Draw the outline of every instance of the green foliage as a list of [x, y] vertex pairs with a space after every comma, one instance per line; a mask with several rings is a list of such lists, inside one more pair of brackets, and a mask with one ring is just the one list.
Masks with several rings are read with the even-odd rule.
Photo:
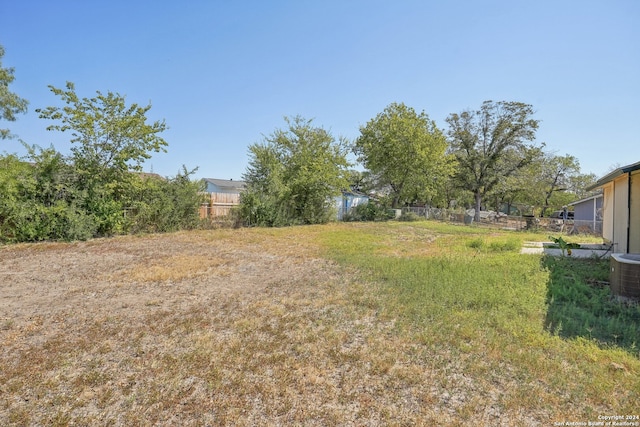
[[511, 238], [504, 240], [498, 240], [492, 241], [489, 245], [489, 249], [494, 252], [517, 252], [522, 248], [522, 243], [520, 239], [516, 238]]
[[513, 237], [514, 238], [500, 239], [491, 239], [488, 243], [485, 239], [478, 237], [465, 242], [467, 246], [478, 251], [491, 252], [518, 252], [522, 245], [521, 239]]
[[67, 105], [63, 107], [50, 107], [36, 110], [43, 119], [53, 120], [56, 124], [48, 126], [47, 130], [72, 131], [71, 143], [75, 144], [72, 148], [72, 156], [76, 171], [81, 178], [89, 181], [96, 180], [103, 183], [112, 181], [131, 169], [139, 171], [143, 162], [151, 157], [152, 152], [166, 151], [167, 142], [158, 135], [166, 129], [165, 121], [157, 121], [151, 124], [147, 123], [146, 114], [152, 106], [141, 107], [136, 104], [126, 106], [124, 97], [116, 93], [109, 92], [105, 95], [98, 91], [95, 98], [78, 98], [73, 83], [67, 82], [66, 91], [49, 85], [50, 90]]
[[200, 224], [198, 209], [203, 200], [201, 183], [189, 178], [196, 170], [189, 171], [184, 165], [182, 169], [174, 178], [166, 179], [154, 175], [132, 174], [130, 178], [130, 190], [127, 194], [124, 229], [131, 233], [140, 233], [167, 232], [185, 229], [196, 229]]
[[11, 154], [0, 158], [0, 194], [4, 202], [0, 207], [0, 229], [2, 241], [9, 242], [49, 240], [83, 240], [91, 237], [96, 233], [97, 225], [93, 217], [80, 207], [83, 202], [83, 194], [73, 188], [72, 171], [64, 162], [61, 155], [52, 148], [46, 149], [39, 149], [35, 147], [28, 147], [32, 163], [26, 163]]
[[393, 210], [388, 208], [381, 204], [370, 201], [368, 203], [360, 204], [351, 209], [349, 213], [344, 216], [343, 220], [348, 222], [351, 221], [386, 221], [394, 218], [395, 214]]
[[476, 215], [475, 221], [479, 221], [479, 217], [483, 198], [516, 172], [532, 162], [540, 154], [540, 147], [533, 145], [538, 124], [537, 120], [532, 119], [533, 109], [531, 105], [517, 102], [501, 102], [485, 101], [478, 111], [465, 111], [459, 114], [451, 114], [447, 119], [449, 126], [449, 137], [452, 150], [458, 162], [456, 180], [460, 186], [474, 194]]
[[200, 182], [188, 179], [193, 172], [185, 169], [174, 178], [166, 179], [158, 176], [130, 173], [124, 175], [122, 180], [100, 186], [94, 186], [89, 191], [80, 186], [72, 164], [67, 163], [63, 157], [52, 148], [28, 147], [31, 163], [24, 162], [14, 155], [0, 156], [0, 196], [3, 202], [0, 206], [0, 242], [29, 242], [47, 240], [85, 240], [93, 237], [130, 232], [162, 232], [194, 228], [200, 225], [198, 208], [202, 200]]
[[[66, 91], [49, 85], [50, 90], [64, 102], [64, 107], [53, 106], [36, 110], [41, 118], [55, 121], [46, 130], [71, 131], [72, 152], [68, 164], [64, 164], [59, 156], [58, 167], [67, 178], [63, 187], [74, 193], [68, 204], [88, 215], [94, 225], [93, 235], [106, 236], [124, 232], [128, 229], [136, 228], [124, 214], [131, 198], [130, 194], [136, 187], [131, 171], [139, 171], [143, 162], [151, 157], [151, 153], [164, 151], [167, 143], [158, 135], [167, 128], [163, 120], [148, 124], [146, 115], [152, 106], [141, 107], [136, 104], [126, 105], [124, 96], [110, 92], [105, 95], [98, 91], [95, 98], [80, 98], [76, 93], [73, 83], [67, 82]], [[46, 195], [47, 190], [40, 181], [37, 186]], [[139, 229], [147, 229], [149, 225], [140, 225]], [[177, 224], [181, 222], [173, 219], [169, 222]], [[54, 180], [51, 185], [55, 186], [59, 183]]]
[[625, 347], [637, 352], [640, 344], [640, 305], [621, 303], [612, 298], [609, 286], [601, 285], [609, 280], [610, 260], [572, 258], [544, 257], [544, 265], [549, 271], [548, 291], [547, 298], [549, 308], [546, 319], [546, 328], [563, 337], [573, 337], [580, 336], [598, 340], [600, 343]]
[[415, 213], [410, 211], [406, 212], [403, 212], [398, 219], [400, 221], [409, 222], [420, 221], [426, 219], [422, 217], [421, 217]]
[[552, 236], [549, 236], [549, 239], [553, 241], [554, 243], [558, 245], [562, 252], [562, 257], [566, 254], [570, 256], [572, 255], [572, 249], [576, 249], [580, 248], [580, 244], [574, 243], [566, 242], [561, 236], [556, 238]]
[[247, 183], [247, 187], [241, 198], [240, 214], [246, 224], [264, 226], [280, 226], [296, 224], [309, 224], [324, 223], [332, 219], [335, 215], [333, 198], [349, 185], [348, 164], [344, 143], [336, 143], [334, 138], [325, 129], [312, 126], [312, 121], [297, 116], [292, 119], [285, 118], [288, 130], [278, 129], [262, 143], [250, 146], [250, 162], [243, 178]]
[[[25, 113], [27, 110], [28, 101], [9, 91], [8, 86], [15, 80], [14, 73], [14, 68], [6, 68], [2, 66], [2, 59], [5, 52], [3, 46], [0, 44], [0, 119], [10, 121], [16, 121], [16, 114]], [[0, 128], [0, 139], [4, 139], [12, 137], [12, 135], [9, 130]]]
[[486, 246], [484, 239], [478, 237], [467, 242], [467, 246], [474, 249], [481, 250]]
[[531, 162], [497, 185], [490, 195], [506, 202], [525, 204], [541, 211], [541, 216], [544, 216], [549, 208], [556, 209], [588, 195], [583, 189], [595, 182], [595, 177], [591, 174], [581, 174], [578, 160], [572, 155], [559, 156], [549, 153], [540, 152]]
[[261, 194], [256, 189], [244, 191], [241, 196], [241, 202], [239, 208], [239, 214], [241, 221], [248, 225], [275, 227], [288, 225], [286, 215], [279, 208], [278, 203], [278, 199], [272, 195]]
[[433, 121], [423, 112], [419, 114], [403, 104], [392, 103], [381, 113], [360, 128], [360, 137], [355, 141], [354, 152], [369, 171], [377, 177], [378, 186], [391, 188], [392, 195], [392, 207], [399, 207], [414, 200], [425, 201], [434, 196], [440, 186], [444, 185], [452, 171], [452, 159], [446, 154], [447, 144], [446, 138]]

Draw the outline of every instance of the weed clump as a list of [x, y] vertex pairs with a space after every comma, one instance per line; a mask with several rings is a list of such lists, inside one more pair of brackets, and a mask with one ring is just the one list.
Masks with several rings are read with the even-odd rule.
[[505, 240], [494, 240], [487, 242], [483, 239], [478, 237], [470, 240], [467, 243], [467, 247], [480, 251], [489, 252], [512, 252], [520, 250], [521, 243], [519, 239], [512, 238]]
[[422, 220], [423, 218], [419, 216], [416, 213], [408, 211], [410, 212], [403, 212], [398, 219], [400, 221], [413, 222]]

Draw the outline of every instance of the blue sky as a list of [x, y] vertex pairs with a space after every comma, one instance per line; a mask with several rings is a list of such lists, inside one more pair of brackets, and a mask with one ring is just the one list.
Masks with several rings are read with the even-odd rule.
[[[125, 94], [128, 103], [153, 104], [148, 116], [154, 120], [165, 119], [170, 129], [162, 134], [169, 144], [168, 153], [154, 155], [144, 168], [169, 177], [175, 175], [183, 164], [190, 168], [199, 167], [196, 177], [240, 179], [248, 163], [248, 146], [286, 125], [282, 117], [300, 115], [331, 131], [335, 137], [358, 138], [359, 128], [395, 101], [425, 112], [445, 131], [447, 115], [478, 107], [486, 100], [532, 103], [540, 124], [536, 140], [546, 143], [548, 152], [576, 155], [584, 173], [606, 174], [612, 167], [640, 161], [640, 3], [634, 0], [442, 1], [362, 1], [358, 0], [288, 1], [172, 1], [0, 0], [0, 42], [5, 48], [3, 67], [14, 67], [16, 80], [9, 89], [30, 101], [29, 112], [12, 123], [1, 123], [28, 143], [54, 147], [68, 154], [70, 135], [46, 131], [47, 122], [38, 118], [35, 109], [61, 104], [46, 86], [64, 87], [66, 81], [74, 82], [79, 96], [90, 97], [97, 91]], [[17, 140], [0, 141], [0, 152], [24, 154]]]

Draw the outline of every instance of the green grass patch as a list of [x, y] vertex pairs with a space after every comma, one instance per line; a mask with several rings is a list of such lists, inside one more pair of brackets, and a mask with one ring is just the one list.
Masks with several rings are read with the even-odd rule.
[[581, 337], [595, 340], [605, 346], [618, 346], [638, 355], [640, 344], [640, 305], [624, 303], [612, 298], [609, 287], [605, 284], [609, 279], [610, 260], [545, 257], [542, 264], [549, 270], [547, 302], [548, 308], [546, 320], [547, 328], [563, 337]]
[[522, 243], [521, 239], [512, 237], [508, 238], [486, 240], [486, 238], [478, 237], [468, 240], [467, 245], [468, 247], [479, 251], [492, 252], [518, 252], [522, 246]]
[[615, 408], [622, 412], [633, 413], [640, 398], [640, 353], [638, 349], [639, 323], [638, 306], [626, 306], [610, 299], [608, 288], [593, 285], [608, 279], [606, 262], [554, 259], [518, 253], [524, 241], [547, 241], [548, 235], [491, 230], [423, 221], [414, 223], [365, 224], [358, 227], [332, 226], [319, 238], [330, 258], [361, 271], [362, 279], [379, 285], [383, 295], [380, 310], [384, 315], [398, 320], [407, 333], [434, 349], [443, 349], [461, 361], [463, 374], [485, 381], [514, 382], [522, 393], [508, 397], [503, 404], [530, 407], [537, 398], [543, 406], [562, 407], [578, 400], [585, 416], [597, 414], [596, 408]]

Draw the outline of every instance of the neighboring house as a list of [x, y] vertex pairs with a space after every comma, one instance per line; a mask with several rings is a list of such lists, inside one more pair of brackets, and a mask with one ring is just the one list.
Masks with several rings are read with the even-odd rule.
[[614, 244], [614, 252], [621, 253], [640, 253], [640, 161], [617, 169], [608, 174], [586, 189], [588, 191], [599, 188], [603, 189], [603, 228], [602, 235], [605, 240]]
[[602, 193], [573, 202], [568, 204], [568, 206], [572, 206], [574, 210], [574, 227], [579, 231], [597, 232], [602, 233], [602, 217], [603, 195]]
[[205, 184], [205, 192], [210, 193], [216, 193], [239, 194], [245, 187], [245, 182], [243, 181], [226, 180], [220, 179], [205, 178], [203, 180]]
[[226, 216], [230, 214], [231, 209], [240, 204], [240, 193], [245, 189], [245, 181], [240, 181], [206, 178], [203, 181], [205, 185], [205, 193], [208, 193], [207, 198], [209, 199], [200, 207], [200, 217], [202, 218]]
[[341, 195], [335, 198], [335, 204], [337, 211], [337, 220], [343, 220], [345, 215], [349, 213], [352, 209], [359, 205], [368, 203], [369, 197], [362, 193], [355, 191], [343, 191]]

